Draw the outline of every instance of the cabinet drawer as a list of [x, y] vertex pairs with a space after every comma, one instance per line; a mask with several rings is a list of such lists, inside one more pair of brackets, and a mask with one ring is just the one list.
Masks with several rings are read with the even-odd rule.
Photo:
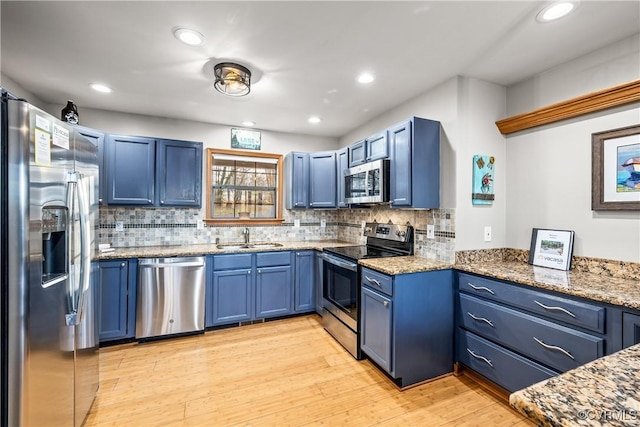
[[538, 364], [467, 331], [458, 329], [458, 361], [511, 392], [518, 390], [556, 375], [556, 372]]
[[393, 277], [366, 268], [362, 268], [361, 283], [380, 292], [382, 292], [390, 296], [393, 296]]
[[287, 251], [281, 251], [279, 252], [272, 252], [258, 253], [256, 254], [257, 262], [257, 267], [265, 267], [274, 266], [291, 265], [291, 252]]
[[564, 297], [551, 295], [537, 290], [524, 288], [506, 283], [463, 273], [459, 273], [459, 290], [498, 301], [539, 314], [560, 321], [604, 334], [606, 309], [600, 306]]
[[604, 339], [550, 322], [521, 312], [464, 294], [460, 294], [459, 325], [484, 337], [508, 347], [513, 350], [526, 355], [541, 363], [563, 372], [577, 367], [604, 355]]
[[252, 269], [252, 254], [247, 253], [245, 254], [239, 254], [217, 255], [213, 255], [213, 266], [214, 270], [221, 270], [238, 269], [245, 268]]

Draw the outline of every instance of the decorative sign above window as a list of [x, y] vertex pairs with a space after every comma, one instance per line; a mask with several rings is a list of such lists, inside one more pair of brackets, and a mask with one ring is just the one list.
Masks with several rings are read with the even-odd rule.
[[239, 149], [260, 150], [261, 148], [261, 132], [259, 131], [236, 128], [231, 128], [231, 148]]
[[473, 205], [481, 205], [492, 204], [495, 198], [493, 181], [494, 181], [495, 158], [492, 156], [474, 155], [473, 160], [473, 178], [472, 201]]

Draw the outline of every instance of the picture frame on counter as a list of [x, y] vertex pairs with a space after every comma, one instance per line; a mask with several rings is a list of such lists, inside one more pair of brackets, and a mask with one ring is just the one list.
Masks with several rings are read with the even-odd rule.
[[592, 210], [640, 210], [640, 125], [636, 125], [592, 134]]
[[570, 269], [573, 249], [574, 235], [574, 231], [568, 230], [560, 230], [533, 228], [529, 256], [529, 264], [536, 266], [544, 267], [566, 271]]

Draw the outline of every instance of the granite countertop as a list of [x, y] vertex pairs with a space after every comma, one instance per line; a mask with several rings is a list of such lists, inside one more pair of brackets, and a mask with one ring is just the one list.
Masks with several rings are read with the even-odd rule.
[[362, 259], [357, 262], [361, 265], [386, 274], [393, 275], [447, 269], [452, 268], [451, 264], [414, 256], [401, 256], [399, 257], [377, 258]]
[[[99, 260], [126, 258], [146, 258], [180, 256], [191, 256], [213, 254], [259, 252], [291, 250], [322, 250], [326, 247], [350, 246], [355, 244], [342, 241], [334, 240], [316, 241], [281, 242], [282, 247], [262, 247], [240, 248], [227, 248], [219, 249], [216, 244], [171, 245], [116, 248], [114, 252], [104, 253], [100, 253], [98, 257]], [[220, 244], [231, 244], [234, 242], [223, 242]], [[250, 242], [254, 244], [261, 242]]]
[[460, 264], [454, 265], [456, 269], [485, 276], [514, 282], [538, 288], [546, 289], [570, 295], [634, 309], [640, 309], [640, 283], [636, 280], [626, 279], [591, 273], [573, 271], [569, 272], [540, 267], [535, 267], [523, 262], [509, 261]]
[[511, 394], [510, 399], [511, 406], [531, 419], [539, 425], [549, 426], [640, 426], [640, 344], [596, 360], [570, 371]]

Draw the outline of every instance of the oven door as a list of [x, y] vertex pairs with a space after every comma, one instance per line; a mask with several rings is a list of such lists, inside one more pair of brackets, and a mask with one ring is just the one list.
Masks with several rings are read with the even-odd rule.
[[358, 300], [359, 296], [358, 287], [358, 270], [357, 263], [331, 255], [324, 253], [321, 256], [323, 260], [323, 296], [325, 309], [335, 316], [356, 333], [358, 329]]

